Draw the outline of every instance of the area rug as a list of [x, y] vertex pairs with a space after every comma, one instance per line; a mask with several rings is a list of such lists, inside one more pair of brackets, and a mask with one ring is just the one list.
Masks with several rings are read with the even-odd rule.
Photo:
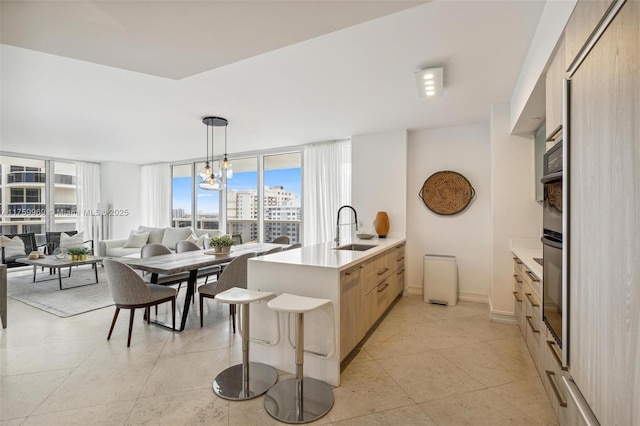
[[95, 283], [95, 274], [92, 268], [88, 267], [82, 268], [78, 267], [73, 269], [70, 277], [68, 277], [68, 270], [62, 270], [62, 285], [65, 290], [60, 290], [57, 275], [49, 275], [48, 271], [38, 271], [36, 278], [38, 282], [34, 283], [32, 274], [21, 276], [8, 276], [7, 293], [9, 297], [60, 317], [68, 317], [103, 308], [114, 304], [108, 285], [104, 268], [98, 266], [98, 272], [99, 284], [81, 286], [85, 284]]

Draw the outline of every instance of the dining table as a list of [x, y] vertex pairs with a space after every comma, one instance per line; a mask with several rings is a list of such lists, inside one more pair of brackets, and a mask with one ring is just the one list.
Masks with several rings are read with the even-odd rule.
[[[155, 283], [159, 275], [171, 275], [189, 272], [182, 316], [177, 331], [184, 331], [190, 306], [195, 295], [196, 290], [198, 270], [205, 267], [224, 264], [243, 254], [252, 252], [258, 255], [276, 247], [288, 248], [290, 244], [282, 244], [251, 242], [232, 246], [229, 253], [217, 253], [212, 249], [167, 254], [144, 258], [120, 258], [116, 259], [135, 269], [147, 272], [152, 274], [151, 282]], [[169, 328], [173, 328], [171, 324], [156, 320], [150, 322]]]

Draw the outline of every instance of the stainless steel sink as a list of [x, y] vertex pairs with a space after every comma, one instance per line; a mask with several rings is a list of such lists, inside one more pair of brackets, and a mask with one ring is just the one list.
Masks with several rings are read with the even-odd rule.
[[335, 248], [335, 250], [340, 250], [359, 251], [365, 251], [370, 249], [376, 247], [376, 245], [356, 244], [347, 244], [349, 245], [340, 246]]

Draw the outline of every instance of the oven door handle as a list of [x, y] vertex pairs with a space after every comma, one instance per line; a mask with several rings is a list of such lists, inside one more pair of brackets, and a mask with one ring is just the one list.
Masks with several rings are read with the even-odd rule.
[[553, 181], [561, 181], [563, 176], [563, 172], [561, 172], [563, 171], [557, 172], [546, 175], [541, 178], [541, 183], [544, 184], [549, 183]]
[[545, 236], [542, 236], [541, 238], [541, 242], [544, 244], [554, 248], [561, 249], [563, 248], [562, 242], [559, 242], [555, 240], [549, 238]]

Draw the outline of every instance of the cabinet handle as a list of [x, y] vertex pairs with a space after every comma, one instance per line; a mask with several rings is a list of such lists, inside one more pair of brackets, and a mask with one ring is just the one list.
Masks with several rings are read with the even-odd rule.
[[531, 329], [534, 333], [540, 333], [540, 331], [536, 329], [535, 328], [531, 320], [532, 317], [530, 316], [526, 316], [527, 321]]
[[532, 281], [539, 282], [540, 280], [534, 275], [529, 271], [527, 269], [526, 273]]
[[529, 301], [532, 307], [539, 307], [539, 306], [532, 297], [531, 293], [525, 293], [525, 295]]
[[522, 279], [521, 281], [519, 275], [514, 274], [513, 276], [518, 283], [521, 284], [522, 284]]
[[522, 265], [523, 262], [519, 259], [518, 258], [514, 258], [514, 260], [518, 265]]
[[389, 284], [385, 282], [383, 286], [376, 291], [379, 293], [385, 290], [389, 285]]
[[398, 258], [395, 260], [400, 261], [404, 260], [404, 258], [406, 257], [403, 256]]
[[519, 299], [518, 296], [519, 293], [517, 291], [513, 291], [514, 296], [517, 302], [522, 303], [522, 299]]
[[385, 274], [389, 269], [390, 268], [385, 268], [376, 274], [379, 276]]
[[567, 407], [567, 402], [563, 400], [560, 394], [554, 379], [555, 374], [553, 371], [545, 370], [545, 373], [548, 379], [554, 393], [561, 407]]
[[568, 369], [567, 367], [563, 367], [562, 364], [561, 359], [553, 348], [556, 344], [555, 342], [547, 340], [546, 342], [550, 351], [552, 352], [554, 358], [560, 367], [563, 371], [567, 371]]
[[396, 274], [396, 275], [400, 275], [404, 273], [405, 271], [405, 269], [403, 269], [399, 270]]

